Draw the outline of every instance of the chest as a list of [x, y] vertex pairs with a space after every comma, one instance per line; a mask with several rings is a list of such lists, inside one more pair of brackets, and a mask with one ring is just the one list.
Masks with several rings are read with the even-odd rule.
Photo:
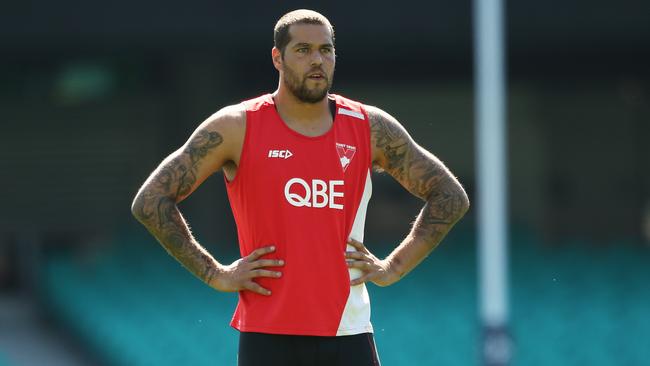
[[242, 157], [242, 165], [246, 170], [247, 197], [257, 200], [268, 200], [274, 196], [286, 207], [342, 210], [348, 206], [347, 202], [364, 183], [369, 167], [368, 133], [357, 123], [356, 125], [347, 121], [335, 120], [332, 128], [323, 135], [315, 137], [304, 136], [284, 126], [268, 121], [257, 121], [257, 125], [252, 126], [245, 145], [245, 151]]
[[256, 134], [250, 137], [247, 154], [248, 163], [258, 172], [270, 179], [274, 177], [281, 178], [301, 177], [313, 179], [318, 178], [325, 179], [344, 179], [357, 169], [367, 167], [367, 144], [362, 134], [358, 132], [341, 122], [337, 122], [325, 134], [315, 137], [304, 136], [292, 130], [265, 126], [259, 128]]

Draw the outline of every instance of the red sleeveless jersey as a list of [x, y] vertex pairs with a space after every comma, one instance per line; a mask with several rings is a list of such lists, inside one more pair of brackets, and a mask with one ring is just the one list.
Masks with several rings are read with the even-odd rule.
[[329, 96], [337, 104], [333, 125], [325, 134], [315, 137], [308, 137], [289, 128], [281, 119], [270, 94], [243, 102], [246, 109], [246, 132], [238, 170], [234, 181], [225, 183], [237, 228], [241, 255], [246, 256], [259, 247], [275, 245], [276, 251], [264, 258], [285, 259], [285, 265], [279, 269], [283, 274], [281, 278], [256, 278], [257, 283], [273, 292], [269, 297], [246, 291], [239, 292], [239, 300], [231, 325], [241, 331], [280, 334], [326, 336], [345, 335], [372, 332], [369, 297], [365, 285], [350, 287], [350, 279], [360, 276], [359, 270], [348, 271], [344, 254], [349, 237], [362, 242], [366, 210], [371, 193], [371, 154], [369, 121], [363, 105], [337, 95]]

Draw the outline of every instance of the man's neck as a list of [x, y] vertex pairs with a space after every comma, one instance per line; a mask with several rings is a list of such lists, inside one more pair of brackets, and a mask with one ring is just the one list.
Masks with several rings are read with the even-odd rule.
[[294, 124], [299, 124], [310, 125], [314, 123], [318, 123], [323, 121], [323, 119], [328, 119], [332, 118], [329, 108], [329, 99], [327, 96], [317, 103], [308, 103], [300, 101], [290, 92], [282, 88], [280, 88], [273, 93], [273, 98], [278, 112], [285, 121]]

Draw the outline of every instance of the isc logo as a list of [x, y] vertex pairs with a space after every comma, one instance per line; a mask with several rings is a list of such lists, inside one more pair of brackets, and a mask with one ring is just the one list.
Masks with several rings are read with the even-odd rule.
[[345, 194], [340, 189], [344, 184], [344, 180], [331, 180], [328, 182], [316, 179], [312, 180], [310, 184], [300, 178], [292, 178], [286, 184], [284, 190], [286, 200], [292, 205], [296, 207], [307, 207], [322, 208], [326, 207], [343, 210], [344, 205], [336, 202], [338, 197], [340, 203]]
[[287, 149], [288, 150], [269, 150], [268, 155], [269, 158], [280, 158], [287, 159], [294, 155]]

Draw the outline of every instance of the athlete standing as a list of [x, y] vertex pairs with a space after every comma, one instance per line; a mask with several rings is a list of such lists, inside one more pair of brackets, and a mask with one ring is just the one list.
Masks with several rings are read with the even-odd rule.
[[[240, 331], [239, 365], [379, 365], [370, 322], [370, 305], [365, 282], [370, 281], [380, 286], [392, 285], [417, 266], [438, 244], [470, 206], [462, 187], [441, 161], [415, 143], [398, 121], [384, 111], [330, 93], [335, 65], [334, 31], [329, 21], [319, 13], [298, 9], [285, 15], [277, 23], [274, 32], [273, 64], [279, 73], [279, 88], [273, 93], [221, 109], [201, 124], [183, 146], [165, 159], [142, 186], [133, 202], [132, 211], [169, 253], [197, 277], [216, 290], [239, 293], [240, 298], [231, 325]], [[237, 226], [242, 258], [229, 265], [219, 263], [194, 239], [177, 206], [209, 176], [219, 170], [223, 171], [229, 198]], [[390, 174], [411, 193], [426, 201], [409, 234], [386, 259], [378, 259], [363, 245], [363, 232], [366, 209], [371, 192], [370, 172], [373, 166]]]

